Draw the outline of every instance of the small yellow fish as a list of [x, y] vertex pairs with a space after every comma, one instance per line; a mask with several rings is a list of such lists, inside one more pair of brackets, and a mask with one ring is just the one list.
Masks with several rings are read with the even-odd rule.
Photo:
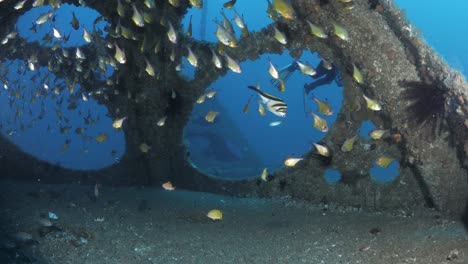
[[205, 102], [206, 96], [205, 94], [201, 95], [196, 101], [196, 103], [200, 104], [204, 102]]
[[157, 121], [157, 126], [161, 127], [164, 126], [167, 118], [167, 116], [164, 116]]
[[381, 139], [384, 135], [385, 134], [389, 131], [388, 130], [384, 130], [376, 129], [372, 131], [369, 134], [372, 139], [377, 140]]
[[201, 9], [203, 6], [203, 0], [189, 0], [190, 4], [195, 7], [199, 9]]
[[26, 1], [27, 0], [22, 0], [24, 1], [19, 1], [14, 7], [15, 11], [16, 10], [22, 9]]
[[284, 163], [285, 166], [290, 167], [294, 167], [298, 162], [303, 160], [303, 158], [289, 158], [285, 159], [283, 163]]
[[237, 41], [232, 33], [227, 30], [224, 26], [218, 23], [217, 29], [216, 31], [216, 35], [219, 41], [223, 44], [232, 48], [238, 47], [237, 46]]
[[205, 119], [206, 121], [210, 123], [213, 123], [215, 119], [219, 114], [219, 112], [215, 111], [210, 111], [206, 114]]
[[180, 0], [168, 0], [168, 1], [172, 6], [177, 8], [178, 7], [180, 6]]
[[269, 17], [274, 21], [276, 21], [278, 18], [278, 13], [274, 10], [273, 6], [270, 1], [271, 0], [267, 0], [267, 5], [268, 3], [267, 10], [268, 11], [266, 11]]
[[296, 61], [297, 65], [298, 65], [301, 72], [302, 73], [306, 75], [313, 76], [316, 74], [316, 70], [311, 66], [307, 64], [304, 64], [299, 61]]
[[328, 125], [326, 120], [320, 117], [312, 112], [311, 111], [311, 115], [312, 115], [314, 119], [314, 123], [313, 126], [317, 129], [322, 132], [328, 132]]
[[244, 22], [243, 18], [239, 15], [235, 9], [233, 9], [235, 14], [234, 21], [237, 26], [242, 29], [246, 28], [245, 22]]
[[378, 158], [377, 158], [375, 162], [377, 162], [375, 163], [381, 167], [386, 168], [388, 168], [388, 166], [396, 159], [392, 158], [383, 156]]
[[137, 9], [134, 3], [133, 5], [132, 3], [133, 11], [132, 19], [136, 26], [140, 27], [144, 27], [144, 21], [143, 17], [139, 11]]
[[114, 47], [115, 45], [115, 51], [116, 51], [114, 56], [115, 60], [121, 64], [125, 64], [126, 63], [126, 59], [125, 52], [121, 49], [119, 47], [115, 42]]
[[214, 209], [212, 210], [211, 210], [207, 213], [207, 217], [215, 221], [216, 220], [222, 220], [223, 216], [223, 214], [220, 210]]
[[285, 81], [283, 79], [279, 78], [278, 80], [280, 83], [279, 87], [278, 85], [278, 89], [280, 92], [284, 92], [286, 88]]
[[278, 126], [283, 123], [281, 122], [283, 121], [274, 121], [270, 123], [269, 126], [272, 127]]
[[148, 74], [149, 75], [153, 77], [155, 76], [155, 72], [153, 67], [149, 61], [145, 58], [146, 65], [145, 70]]
[[193, 52], [190, 47], [187, 47], [188, 55], [187, 54], [187, 59], [189, 62], [193, 67], [197, 67], [198, 65], [198, 60], [196, 56]]
[[267, 168], [264, 168], [261, 175], [261, 179], [264, 181], [267, 181], [267, 175], [268, 177], [267, 173], [268, 174], [267, 172]]
[[211, 47], [210, 49], [212, 53], [212, 62], [215, 66], [216, 68], [220, 69], [222, 68], [222, 64], [220, 59], [219, 57]]
[[278, 71], [272, 63], [270, 59], [269, 61], [269, 67], [268, 71], [272, 78], [277, 79], [279, 79], [279, 73]]
[[187, 37], [192, 37], [192, 16], [190, 16], [190, 18], [188, 28], [186, 34]]
[[265, 116], [266, 112], [265, 106], [263, 105], [261, 101], [258, 101], [258, 112], [261, 116]]
[[143, 153], [148, 153], [151, 149], [151, 147], [145, 143], [141, 143], [139, 146], [140, 151]]
[[326, 157], [330, 156], [330, 152], [328, 148], [326, 146], [318, 144], [319, 143], [312, 143], [316, 149], [319, 154]]
[[175, 188], [171, 182], [169, 181], [167, 182], [162, 184], [163, 189], [169, 191], [174, 191], [175, 189]]
[[345, 41], [348, 41], [350, 39], [347, 30], [342, 26], [334, 22], [331, 24], [333, 24], [334, 30], [334, 34], [339, 38]]
[[365, 95], [363, 95], [364, 99], [365, 99], [367, 108], [373, 111], [380, 111], [381, 109], [381, 105], [375, 100], [369, 98]]
[[205, 93], [206, 97], [210, 99], [214, 97], [218, 91], [216, 90], [212, 90]]
[[121, 3], [120, 0], [117, 0], [117, 12], [119, 16], [123, 18], [125, 15], [125, 11], [124, 7]]
[[113, 125], [112, 123], [113, 128], [118, 129], [120, 129], [122, 127], [123, 123], [126, 119], [128, 117], [125, 117], [121, 118], [114, 120]]
[[223, 6], [225, 8], [229, 9], [233, 7], [237, 0], [231, 0], [229, 1], [224, 3]]
[[296, 14], [293, 8], [289, 2], [288, 0], [273, 0], [273, 9], [278, 12], [281, 16], [287, 19], [294, 19], [296, 18]]
[[324, 39], [328, 37], [325, 33], [322, 28], [314, 24], [307, 20], [307, 22], [309, 25], [311, 32], [311, 34], [319, 38], [320, 38]]
[[350, 138], [346, 139], [341, 148], [342, 151], [345, 152], [350, 152], [352, 149], [354, 144], [358, 137], [356, 134], [355, 136], [354, 136]]
[[227, 63], [226, 64], [229, 69], [236, 73], [241, 73], [242, 71], [240, 64], [235, 60], [232, 58], [226, 53], [224, 53], [224, 55], [226, 59]]
[[353, 78], [357, 83], [362, 84], [363, 84], [364, 80], [364, 79], [359, 69], [353, 64]]
[[171, 43], [176, 44], [177, 44], [177, 34], [171, 22], [169, 20], [168, 22], [168, 26], [169, 28], [167, 33], [168, 39], [169, 39]]
[[330, 105], [329, 104], [314, 97], [313, 100], [317, 103], [318, 107], [318, 112], [324, 115], [332, 115], [333, 113], [333, 111]]
[[83, 38], [87, 43], [91, 43], [92, 41], [92, 37], [90, 33], [84, 28], [83, 29]]
[[279, 42], [282, 44], [287, 44], [287, 42], [285, 34], [278, 30], [276, 26], [273, 26], [274, 30], [274, 38]]
[[104, 133], [102, 133], [98, 135], [93, 138], [99, 143], [102, 143], [106, 141], [108, 139], [108, 135]]
[[249, 109], [249, 105], [251, 100], [253, 96], [254, 95], [251, 95], [245, 105], [243, 109], [243, 113], [246, 114], [248, 113]]

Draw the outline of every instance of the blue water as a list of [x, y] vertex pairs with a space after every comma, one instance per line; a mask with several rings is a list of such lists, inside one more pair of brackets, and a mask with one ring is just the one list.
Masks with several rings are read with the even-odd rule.
[[[65, 103], [71, 96], [82, 94], [78, 83], [73, 95], [65, 90], [55, 99], [52, 90], [47, 91], [47, 97], [29, 105], [36, 117], [44, 105], [45, 114], [44, 119], [35, 121], [35, 125], [22, 131], [21, 124], [29, 124], [34, 119], [26, 112], [30, 110], [25, 108], [23, 115], [18, 115], [16, 110], [31, 100], [31, 95], [38, 89], [43, 89], [42, 84], [29, 81], [33, 74], [16, 74], [10, 71], [9, 80], [10, 85], [16, 80], [20, 83], [18, 87], [9, 85], [9, 90], [1, 89], [0, 99], [2, 122], [1, 132], [5, 135], [14, 130], [13, 136], [6, 136], [27, 152], [52, 163], [75, 169], [95, 169], [105, 167], [119, 161], [125, 150], [124, 130], [116, 133], [111, 126], [112, 121], [107, 115], [107, 108], [99, 105], [92, 98], [86, 103], [78, 100], [77, 109], [73, 111], [66, 110], [67, 103], [58, 106], [57, 99], [62, 99]], [[263, 162], [258, 167], [269, 167], [270, 171], [281, 168], [283, 159], [290, 156], [300, 157], [311, 149], [310, 143], [319, 141], [326, 135], [312, 127], [313, 120], [308, 112], [313, 111], [317, 114], [316, 103], [309, 99], [303, 105], [303, 85], [313, 80], [297, 72], [286, 82], [286, 92], [280, 94], [270, 83], [270, 77], [267, 71], [269, 58], [278, 69], [291, 63], [293, 60], [286, 51], [281, 54], [264, 54], [258, 60], [242, 62], [243, 73], [241, 75], [230, 72], [212, 84], [208, 89], [219, 89], [217, 98], [225, 108], [228, 114]], [[442, 1], [404, 0], [395, 0], [405, 10], [409, 18], [423, 34], [429, 44], [433, 46], [455, 68], [464, 73], [468, 62], [468, 48], [466, 44], [465, 23], [467, 1], [455, 0], [448, 4]], [[33, 33], [29, 29], [38, 16], [52, 10], [46, 6], [32, 9], [21, 16], [17, 24], [19, 35], [31, 42], [36, 41], [45, 46], [53, 46], [41, 40], [46, 34], [50, 34], [53, 25], [65, 36], [71, 35], [68, 43], [61, 44], [60, 47], [78, 47], [86, 44], [82, 38], [83, 27], [92, 32], [94, 27], [105, 35], [104, 28], [107, 24], [104, 20], [94, 26], [93, 21], [100, 15], [92, 9], [64, 4], [56, 13], [55, 22], [50, 21], [37, 28], [38, 33]], [[183, 31], [187, 29], [190, 16], [192, 16], [193, 34], [194, 39], [216, 42], [216, 21], [222, 21], [221, 13], [223, 1], [205, 1], [206, 15], [199, 9], [190, 9], [183, 21]], [[269, 112], [262, 118], [256, 111], [257, 105], [256, 96], [252, 99], [249, 114], [243, 114], [242, 110], [249, 97], [256, 94], [245, 86], [260, 83], [262, 90], [284, 99], [288, 104], [288, 113], [286, 118], [282, 119]], [[239, 1], [235, 6], [237, 11], [244, 19], [250, 31], [260, 30], [271, 22], [265, 11], [267, 6], [266, 1]], [[334, 115], [324, 117], [331, 127], [342, 104], [342, 88], [333, 83], [314, 90], [313, 95], [330, 103], [334, 111]], [[395, 162], [386, 170], [376, 166], [370, 172], [372, 176], [381, 182], [385, 182], [397, 175], [399, 164]], [[86, 136], [74, 134], [75, 128], [83, 127], [83, 116], [92, 111], [92, 118], [98, 120], [95, 125], [87, 126]], [[321, 61], [316, 55], [305, 51], [300, 60], [315, 66]], [[368, 121], [362, 124], [360, 135], [363, 140], [369, 140], [368, 132], [375, 127]], [[7, 104], [14, 95], [15, 89], [20, 89], [24, 102], [16, 99], [11, 110]], [[105, 142], [99, 145], [91, 138], [100, 133], [107, 133], [110, 138]], [[72, 10], [80, 22], [80, 28], [76, 32], [70, 25]], [[25, 67], [25, 62], [17, 61], [2, 61], [3, 66], [18, 67]], [[193, 77], [194, 69], [185, 61], [182, 74]], [[57, 109], [62, 110], [63, 114], [71, 120], [66, 124], [56, 116]], [[330, 170], [325, 173], [333, 179], [339, 178], [339, 171]], [[224, 10], [226, 16], [232, 21], [234, 14], [232, 10]], [[60, 127], [70, 126], [70, 132], [64, 134], [59, 131]], [[281, 125], [274, 127], [269, 126], [270, 122], [283, 120]], [[69, 139], [70, 143], [68, 150], [62, 151], [63, 143]], [[37, 69], [36, 74], [43, 75], [48, 69]], [[236, 36], [240, 37], [240, 31], [232, 22], [235, 28]], [[65, 80], [56, 80], [55, 85], [63, 84]], [[199, 26], [206, 21], [206, 30]]]

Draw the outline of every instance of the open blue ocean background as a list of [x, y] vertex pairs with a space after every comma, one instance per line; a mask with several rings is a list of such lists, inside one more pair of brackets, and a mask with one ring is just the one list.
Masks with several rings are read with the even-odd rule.
[[[317, 112], [315, 102], [309, 98], [312, 95], [331, 104], [334, 111], [333, 115], [324, 117], [331, 126], [340, 110], [342, 102], [342, 88], [333, 83], [319, 87], [305, 99], [303, 89], [305, 84], [310, 83], [312, 79], [297, 72], [293, 74], [286, 84], [286, 92], [280, 94], [271, 84], [268, 72], [269, 60], [279, 69], [290, 65], [294, 60], [286, 49], [282, 54], [265, 54], [255, 61], [246, 61], [241, 64], [243, 71], [241, 75], [230, 71], [211, 85], [208, 89], [219, 90], [216, 99], [224, 107], [226, 112], [219, 116], [228, 115], [247, 141], [248, 147], [258, 154], [261, 162], [258, 166], [258, 176], [264, 167], [268, 167], [270, 172], [283, 167], [283, 160], [288, 157], [300, 157], [311, 149], [311, 143], [320, 141], [326, 134], [312, 128], [313, 120], [310, 111]], [[83, 170], [103, 168], [119, 161], [125, 150], [124, 131], [115, 131], [111, 125], [113, 121], [106, 108], [90, 98], [88, 102], [79, 101], [76, 110], [67, 110], [67, 103], [57, 104], [58, 101], [66, 102], [70, 96], [82, 96], [79, 83], [72, 94], [66, 91], [54, 96], [53, 87], [46, 91], [47, 96], [34, 103], [30, 102], [37, 89], [44, 89], [44, 84], [31, 81], [34, 74], [46, 75], [49, 69], [41, 68], [32, 74], [27, 71], [23, 74], [27, 61], [2, 61], [3, 67], [9, 67], [8, 83], [0, 81], [1, 86], [17, 82], [22, 89], [20, 97], [24, 100], [16, 100], [11, 108], [9, 94], [4, 86], [0, 89], [1, 132], [25, 151], [44, 160], [67, 168]], [[466, 30], [468, 1], [458, 0], [447, 1], [425, 0], [399, 0], [395, 2], [405, 10], [408, 17], [422, 33], [428, 43], [432, 46], [456, 69], [465, 74], [468, 58], [468, 51]], [[83, 27], [92, 32], [93, 22], [99, 15], [93, 10], [64, 4], [57, 13], [55, 22], [47, 22], [34, 33], [29, 30], [37, 17], [52, 8], [47, 6], [35, 8], [22, 16], [17, 23], [17, 29], [20, 37], [46, 45], [42, 38], [51, 32], [53, 26], [66, 35], [70, 34], [70, 41], [62, 47], [78, 47], [87, 44], [82, 38]], [[222, 21], [221, 11], [224, 0], [205, 1], [205, 9], [191, 9], [184, 19], [183, 32], [187, 30], [190, 17], [192, 17], [193, 31], [193, 38], [216, 43], [216, 21]], [[288, 104], [288, 115], [284, 120], [268, 112], [263, 118], [257, 112], [257, 98], [253, 97], [248, 115], [242, 112], [245, 105], [254, 92], [245, 88], [249, 85], [255, 86], [259, 83], [262, 90], [284, 99]], [[250, 31], [257, 31], [272, 22], [265, 12], [267, 8], [267, 1], [245, 1], [239, 0], [235, 6], [236, 11], [243, 17]], [[371, 175], [380, 181], [385, 182], [398, 175], [399, 162], [394, 162], [389, 168], [385, 169], [375, 166], [371, 171]], [[321, 61], [317, 55], [307, 51], [302, 54], [300, 61], [316, 66]], [[45, 111], [44, 119], [34, 121], [26, 115], [18, 114], [19, 109], [36, 113]], [[371, 122], [365, 122], [360, 130], [361, 140], [370, 140], [367, 133], [374, 128]], [[181, 74], [193, 79], [194, 70], [184, 58]], [[325, 176], [329, 182], [336, 182], [340, 176], [340, 172], [330, 168]], [[76, 31], [71, 28], [70, 21], [72, 11], [80, 21], [80, 29]], [[100, 144], [90, 138], [104, 132], [109, 135], [109, 140]], [[78, 128], [86, 128], [88, 136], [79, 135], [74, 132]], [[232, 10], [224, 10], [226, 16], [232, 21], [234, 14]], [[60, 118], [58, 112], [69, 118], [70, 122], [66, 124]], [[96, 28], [103, 31], [106, 21], [97, 23]], [[272, 127], [269, 123], [282, 120], [281, 125]], [[240, 30], [235, 27], [236, 35], [240, 37]], [[69, 142], [67, 149], [63, 149], [65, 142]], [[65, 84], [65, 79], [54, 83]], [[86, 122], [85, 117], [95, 122]]]

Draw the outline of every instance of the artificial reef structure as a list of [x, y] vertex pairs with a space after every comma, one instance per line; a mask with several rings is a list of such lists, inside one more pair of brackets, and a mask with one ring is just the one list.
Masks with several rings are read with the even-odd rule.
[[[344, 102], [337, 120], [321, 142], [329, 147], [333, 155], [332, 159], [324, 162], [311, 150], [297, 166], [273, 172], [265, 182], [257, 178], [237, 181], [210, 177], [195, 169], [188, 161], [182, 133], [195, 102], [208, 86], [227, 72], [228, 68], [216, 69], [211, 62], [211, 48], [215, 48], [215, 44], [191, 39], [178, 32], [178, 42], [176, 46], [167, 39], [167, 20], [178, 29], [183, 16], [191, 6], [187, 1], [181, 1], [178, 7], [171, 6], [168, 1], [158, 1], [152, 15], [152, 21], [139, 28], [130, 20], [132, 5], [126, 4], [126, 18], [120, 18], [117, 12], [117, 1], [86, 1], [87, 6], [96, 10], [111, 24], [110, 32], [119, 25], [132, 29], [132, 36], [125, 36], [119, 31], [82, 48], [89, 59], [82, 62], [85, 69], [91, 66], [99, 55], [114, 54], [115, 50], [104, 47], [107, 42], [116, 43], [125, 50], [127, 61], [116, 68], [111, 86], [100, 80], [84, 77], [73, 69], [73, 57], [60, 64], [53, 59], [59, 51], [16, 38], [3, 45], [0, 51], [0, 58], [28, 60], [32, 53], [39, 53], [37, 64], [50, 67], [56, 75], [79, 82], [85, 90], [91, 92], [98, 87], [106, 87], [104, 95], [95, 96], [115, 118], [123, 113], [128, 117], [124, 127], [126, 142], [126, 152], [119, 163], [105, 169], [94, 171], [74, 171], [41, 161], [23, 152], [4, 138], [0, 138], [0, 171], [2, 177], [46, 182], [72, 182], [123, 185], [158, 185], [169, 180], [179, 188], [241, 196], [275, 197], [286, 196], [315, 203], [326, 202], [378, 210], [396, 209], [410, 211], [428, 207], [447, 213], [461, 213], [465, 211], [468, 195], [468, 85], [462, 75], [453, 69], [429, 46], [392, 1], [376, 0], [371, 1], [355, 0], [352, 10], [344, 10], [340, 1], [292, 0], [291, 4], [296, 12], [296, 19], [279, 18], [258, 32], [252, 32], [239, 40], [236, 48], [225, 47], [225, 52], [238, 61], [255, 60], [262, 54], [288, 52], [297, 59], [303, 51], [309, 50], [334, 63], [341, 70], [344, 87]], [[358, 141], [351, 152], [343, 152], [339, 149], [344, 141], [355, 134], [361, 123], [367, 120], [402, 136], [397, 140], [388, 139], [366, 144]], [[375, 182], [368, 176], [372, 161], [382, 155], [390, 155], [400, 162], [400, 173], [395, 180], [384, 185]], [[29, 0], [20, 11], [14, 9], [17, 1], [5, 0], [0, 11], [0, 36], [5, 36], [14, 29], [17, 18], [32, 7]], [[185, 54], [188, 44], [199, 59], [194, 80], [188, 81], [176, 71], [177, 63]], [[343, 25], [349, 33], [349, 42], [331, 35], [326, 39], [318, 39], [311, 34], [307, 21], [322, 26], [327, 33], [333, 32], [333, 22]], [[326, 167], [341, 170], [342, 178], [336, 185], [327, 185], [322, 176]], [[365, 107], [355, 108], [356, 104], [363, 104], [362, 93], [379, 101], [383, 106], [381, 111], [373, 112]], [[284, 46], [273, 37], [273, 25], [286, 33], [288, 41]], [[356, 83], [352, 78], [353, 64], [360, 68], [366, 78], [363, 84]], [[145, 67], [145, 57], [151, 62], [156, 70], [156, 78], [142, 73]], [[157, 125], [158, 117], [165, 116], [170, 120], [162, 130]], [[138, 147], [144, 141], [153, 147], [149, 153], [142, 153]], [[159, 43], [162, 52], [154, 53], [144, 46], [152, 47]], [[168, 54], [175, 49], [175, 60], [171, 60]], [[79, 1], [64, 1], [60, 2], [79, 5]]]

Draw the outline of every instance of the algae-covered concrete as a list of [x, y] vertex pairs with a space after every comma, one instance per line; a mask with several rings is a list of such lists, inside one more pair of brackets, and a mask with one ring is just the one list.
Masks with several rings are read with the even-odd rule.
[[[24, 178], [35, 179], [39, 173], [47, 181], [66, 181], [78, 178], [87, 183], [100, 182], [111, 184], [159, 184], [170, 179], [177, 186], [196, 190], [244, 196], [288, 196], [317, 203], [330, 202], [372, 209], [394, 209], [411, 210], [423, 207], [432, 207], [445, 212], [463, 212], [468, 195], [467, 171], [468, 163], [468, 87], [463, 77], [451, 68], [430, 48], [405, 19], [400, 10], [388, 1], [355, 1], [353, 10], [343, 10], [342, 4], [337, 1], [293, 1], [293, 5], [297, 13], [297, 20], [277, 20], [276, 25], [287, 33], [289, 43], [284, 46], [272, 38], [273, 24], [240, 40], [238, 49], [225, 48], [228, 54], [240, 61], [254, 60], [264, 53], [280, 53], [287, 48], [293, 57], [299, 57], [303, 50], [309, 50], [334, 63], [341, 70], [344, 84], [344, 104], [336, 122], [322, 141], [334, 153], [331, 161], [325, 162], [313, 153], [308, 153], [305, 160], [293, 168], [285, 168], [272, 174], [266, 183], [257, 179], [238, 181], [214, 179], [197, 171], [187, 162], [185, 148], [182, 143], [182, 133], [195, 101], [212, 82], [226, 73], [227, 69], [217, 70], [211, 63], [210, 43], [186, 39], [180, 32], [178, 45], [174, 46], [167, 40], [165, 24], [169, 21], [179, 29], [180, 19], [188, 7], [185, 3], [176, 10], [165, 1], [158, 3], [153, 20], [164, 22], [145, 25], [145, 29], [135, 29], [136, 40], [107, 37], [107, 41], [117, 41], [127, 52], [128, 63], [120, 66], [114, 77], [114, 83], [106, 97], [99, 99], [116, 118], [121, 112], [129, 116], [124, 128], [127, 151], [119, 164], [103, 170], [92, 172], [73, 172], [40, 162], [26, 155], [6, 141], [2, 139], [2, 177], [16, 177], [17, 168], [22, 168]], [[340, 150], [342, 143], [356, 133], [364, 120], [372, 120], [376, 125], [401, 135], [402, 140], [390, 139], [369, 144], [359, 139], [351, 153], [345, 153]], [[381, 155], [390, 155], [401, 163], [400, 173], [396, 180], [383, 186], [370, 179], [369, 171], [373, 161]], [[200, 58], [194, 81], [190, 82], [180, 77], [175, 69], [178, 59], [185, 54], [187, 44]], [[118, 22], [116, 10], [102, 1], [87, 1], [87, 5], [99, 11], [114, 27]], [[22, 43], [18, 52], [5, 52], [21, 40], [10, 42], [1, 53], [2, 58], [27, 58], [33, 44]], [[322, 178], [325, 168], [339, 169], [344, 176], [337, 185], [328, 185]], [[162, 50], [158, 55], [141, 49], [146, 36], [156, 36], [149, 41], [154, 44], [161, 40]], [[323, 27], [330, 37], [324, 40], [311, 36], [307, 20]], [[381, 112], [373, 112], [365, 108], [362, 93], [377, 100], [384, 106]], [[344, 41], [332, 35], [334, 21], [348, 29], [350, 40]], [[2, 16], [13, 26], [15, 14], [12, 8], [14, 1], [9, 1], [2, 10]], [[357, 84], [352, 78], [353, 64], [360, 68], [366, 78], [364, 84]], [[433, 98], [437, 99], [434, 113], [425, 117], [418, 106], [434, 102]], [[143, 73], [146, 57], [158, 71], [156, 79]], [[415, 105], [413, 93], [433, 94], [422, 101]], [[139, 146], [143, 141], [153, 148], [147, 155], [139, 152]], [[164, 115], [169, 117], [163, 130], [155, 124]], [[94, 57], [103, 51], [91, 48], [86, 51]], [[173, 48], [177, 53], [174, 62], [167, 57]], [[67, 76], [71, 73], [61, 69], [55, 73], [60, 76]], [[93, 83], [81, 78], [82, 82], [90, 82], [85, 88], [93, 92]], [[121, 24], [131, 28], [131, 21], [121, 20]], [[2, 28], [1, 32], [4, 36], [8, 29]], [[47, 55], [41, 63], [47, 65]], [[28, 178], [28, 169], [34, 172]], [[53, 52], [44, 50], [45, 55]], [[24, 169], [24, 164], [32, 165]]]

